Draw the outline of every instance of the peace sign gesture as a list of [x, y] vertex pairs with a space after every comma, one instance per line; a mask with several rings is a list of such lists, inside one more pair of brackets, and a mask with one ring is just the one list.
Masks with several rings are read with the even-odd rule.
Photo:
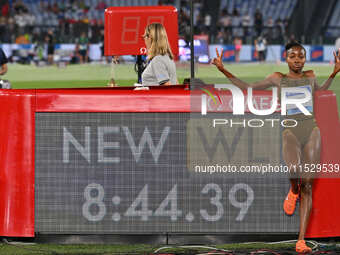
[[217, 57], [213, 59], [211, 63], [217, 67], [220, 71], [224, 69], [222, 58], [223, 56], [223, 49], [221, 49], [221, 53], [219, 53], [217, 47], [216, 49], [216, 53]]
[[335, 50], [333, 53], [334, 57], [334, 62], [335, 64], [333, 73], [337, 74], [340, 70], [340, 47], [338, 50], [338, 55]]

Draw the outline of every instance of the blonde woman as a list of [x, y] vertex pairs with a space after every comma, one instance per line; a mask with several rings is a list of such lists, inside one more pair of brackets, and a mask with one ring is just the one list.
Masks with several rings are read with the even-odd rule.
[[173, 85], [178, 84], [177, 80], [176, 71], [176, 67], [173, 59], [174, 59], [168, 40], [167, 34], [165, 29], [163, 25], [159, 23], [151, 23], [145, 28], [145, 32], [143, 36], [147, 50], [147, 57], [148, 63], [145, 69], [142, 74], [142, 86], [163, 85]]

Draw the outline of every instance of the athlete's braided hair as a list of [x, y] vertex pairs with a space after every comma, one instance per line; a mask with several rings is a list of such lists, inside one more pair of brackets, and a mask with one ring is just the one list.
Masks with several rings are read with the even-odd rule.
[[305, 54], [306, 54], [306, 50], [303, 46], [303, 45], [296, 41], [291, 41], [293, 42], [290, 42], [285, 45], [285, 50], [287, 54], [289, 52], [287, 51], [294, 47], [299, 47], [303, 49]]

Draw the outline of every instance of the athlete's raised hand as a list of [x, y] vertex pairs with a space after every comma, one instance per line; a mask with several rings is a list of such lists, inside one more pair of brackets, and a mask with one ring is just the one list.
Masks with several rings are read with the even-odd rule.
[[321, 87], [318, 87], [318, 90], [327, 90], [330, 86], [331, 85], [333, 80], [337, 74], [340, 70], [340, 47], [338, 50], [338, 55], [335, 50], [333, 53], [334, 57], [334, 63], [335, 63], [333, 71], [330, 75], [328, 79], [323, 83]]
[[223, 70], [224, 69], [223, 60], [222, 62], [223, 54], [223, 49], [221, 49], [221, 53], [220, 54], [217, 48], [216, 49], [216, 55], [217, 57], [213, 59], [211, 63], [215, 65], [219, 70]]
[[335, 66], [334, 64], [334, 69], [333, 73], [337, 74], [340, 70], [340, 47], [338, 50], [338, 55], [335, 50], [333, 53], [334, 55], [334, 60]]

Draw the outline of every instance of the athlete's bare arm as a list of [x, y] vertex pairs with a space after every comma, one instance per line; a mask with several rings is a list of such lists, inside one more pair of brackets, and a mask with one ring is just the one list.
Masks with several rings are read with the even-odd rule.
[[[327, 90], [330, 86], [331, 85], [333, 80], [337, 74], [340, 70], [340, 56], [335, 53], [337, 52], [333, 52], [334, 56], [334, 63], [335, 63], [333, 71], [327, 80], [320, 86], [317, 83], [316, 85], [316, 89], [319, 90]], [[340, 49], [338, 50], [339, 54], [340, 54]]]
[[282, 78], [283, 74], [278, 72], [276, 72], [270, 75], [266, 78], [264, 80], [252, 83], [248, 83], [236, 77], [231, 73], [227, 70], [225, 69], [222, 61], [223, 53], [223, 49], [222, 49], [220, 54], [216, 48], [216, 53], [217, 57], [213, 59], [211, 63], [215, 65], [218, 69], [221, 72], [235, 85], [241, 89], [246, 89], [249, 87], [256, 89], [265, 89], [270, 87], [279, 86], [280, 79]]
[[3, 64], [0, 69], [0, 75], [2, 75], [6, 74], [6, 73], [8, 69], [7, 64]]

